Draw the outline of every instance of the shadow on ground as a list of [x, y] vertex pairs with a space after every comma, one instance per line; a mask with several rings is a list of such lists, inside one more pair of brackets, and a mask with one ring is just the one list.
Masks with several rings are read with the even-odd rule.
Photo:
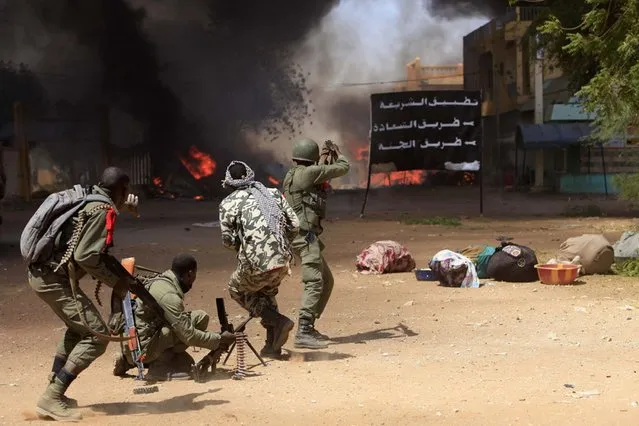
[[332, 344], [351, 344], [349, 343], [363, 344], [369, 341], [384, 339], [390, 339], [408, 337], [413, 337], [419, 335], [400, 322], [397, 326], [388, 328], [374, 330], [341, 337], [336, 337], [331, 339]]
[[219, 391], [221, 389], [214, 389], [204, 392], [194, 393], [178, 396], [164, 400], [155, 402], [128, 402], [102, 403], [86, 406], [95, 413], [112, 416], [123, 415], [148, 414], [166, 414], [201, 410], [207, 407], [229, 403], [227, 400], [216, 400], [208, 399], [200, 401], [193, 401], [198, 397]]

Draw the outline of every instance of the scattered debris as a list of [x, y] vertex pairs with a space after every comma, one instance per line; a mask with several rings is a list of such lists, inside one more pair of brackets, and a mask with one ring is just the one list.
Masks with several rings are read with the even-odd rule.
[[573, 398], [587, 398], [600, 395], [600, 391], [596, 390], [590, 390], [586, 391], [576, 392], [573, 394]]

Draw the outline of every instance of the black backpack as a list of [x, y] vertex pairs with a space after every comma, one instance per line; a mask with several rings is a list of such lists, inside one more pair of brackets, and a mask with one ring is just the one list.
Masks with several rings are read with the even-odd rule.
[[489, 277], [497, 281], [512, 282], [533, 282], [538, 280], [538, 275], [535, 266], [538, 262], [534, 251], [528, 247], [508, 242], [502, 242], [500, 247], [497, 248], [495, 253], [490, 259], [487, 266], [487, 273]]

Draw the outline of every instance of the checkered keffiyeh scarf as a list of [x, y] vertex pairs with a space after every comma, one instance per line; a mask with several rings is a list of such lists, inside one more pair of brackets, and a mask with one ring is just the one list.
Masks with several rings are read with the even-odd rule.
[[[223, 187], [236, 190], [241, 189], [245, 189], [249, 191], [257, 201], [260, 210], [267, 222], [269, 228], [276, 236], [285, 249], [288, 245], [287, 240], [285, 235], [286, 221], [284, 213], [280, 208], [275, 198], [261, 182], [255, 181], [255, 173], [247, 164], [241, 161], [232, 161], [227, 168], [225, 178], [222, 182]], [[247, 172], [246, 176], [242, 179], [233, 179], [229, 171], [230, 167], [236, 164], [241, 164], [246, 168]]]

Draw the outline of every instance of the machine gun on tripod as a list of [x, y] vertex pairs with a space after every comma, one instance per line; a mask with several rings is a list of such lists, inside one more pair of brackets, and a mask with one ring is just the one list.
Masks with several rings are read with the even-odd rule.
[[223, 364], [225, 364], [234, 349], [237, 347], [238, 359], [238, 363], [234, 378], [239, 379], [243, 378], [245, 374], [244, 367], [244, 344], [246, 344], [260, 361], [262, 365], [266, 366], [265, 362], [250, 342], [245, 336], [244, 331], [247, 325], [254, 317], [250, 316], [235, 328], [228, 320], [223, 298], [216, 298], [216, 304], [218, 317], [221, 327], [220, 333], [227, 332], [236, 334], [236, 341], [229, 346], [225, 345], [221, 345], [204, 356], [198, 363], [193, 366], [192, 371], [193, 378], [197, 382], [203, 382], [210, 370], [213, 375], [223, 353], [228, 352]]

